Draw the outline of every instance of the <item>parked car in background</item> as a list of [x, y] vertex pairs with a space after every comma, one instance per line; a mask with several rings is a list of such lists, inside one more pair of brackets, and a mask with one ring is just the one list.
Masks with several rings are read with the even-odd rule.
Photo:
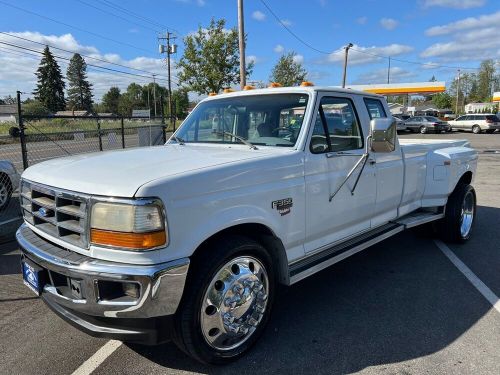
[[402, 114], [396, 114], [398, 115], [393, 115], [393, 116], [398, 118], [404, 121], [405, 121], [412, 117], [413, 116]]
[[443, 121], [436, 117], [430, 116], [414, 116], [405, 121], [405, 125], [407, 129], [413, 132], [419, 132], [423, 134], [431, 132], [439, 133], [445, 131], [450, 132], [451, 128], [447, 122]]
[[459, 117], [455, 120], [449, 122], [453, 130], [467, 131], [471, 131], [475, 134], [478, 134], [484, 131], [487, 133], [492, 133], [496, 131], [494, 130], [500, 129], [500, 118], [494, 114], [471, 114], [465, 115]]
[[0, 160], [0, 211], [4, 210], [8, 205], [10, 201], [12, 194], [19, 187], [20, 176], [17, 172], [14, 165], [10, 161], [4, 160]]
[[396, 121], [396, 125], [398, 133], [400, 131], [407, 131], [407, 128], [405, 124], [405, 121], [398, 116], [394, 116], [393, 114], [393, 117]]

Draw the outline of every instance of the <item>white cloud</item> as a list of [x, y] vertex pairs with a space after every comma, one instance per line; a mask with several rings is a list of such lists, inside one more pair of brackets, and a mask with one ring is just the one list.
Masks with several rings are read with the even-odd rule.
[[261, 60], [261, 59], [254, 55], [247, 55], [246, 58], [246, 62], [247, 64], [250, 63], [256, 64], [262, 61]]
[[[358, 65], [371, 63], [379, 61], [383, 58], [374, 55], [389, 56], [398, 56], [413, 51], [413, 47], [399, 44], [391, 44], [391, 45], [376, 47], [378, 46], [364, 47], [355, 44], [349, 51], [349, 65]], [[344, 60], [344, 53], [345, 55], [344, 46], [329, 54], [325, 60], [319, 61], [319, 63], [338, 63], [342, 64]]]
[[391, 18], [382, 18], [380, 21], [381, 26], [386, 29], [388, 30], [392, 30], [396, 28], [398, 26], [399, 22]]
[[252, 18], [258, 21], [264, 21], [266, 19], [266, 15], [262, 12], [258, 10], [257, 10], [252, 13]]
[[500, 11], [490, 15], [484, 15], [477, 17], [471, 17], [444, 25], [432, 27], [425, 32], [429, 36], [440, 36], [445, 35], [449, 36], [449, 40], [433, 44], [424, 50], [420, 56], [424, 58], [429, 58], [438, 59], [442, 62], [452, 61], [476, 61], [488, 58], [500, 58]]
[[286, 19], [282, 19], [281, 21], [281, 25], [282, 23], [283, 25], [288, 27], [292, 25], [292, 22], [290, 20]]
[[[166, 74], [165, 61], [161, 58], [139, 56], [131, 59], [125, 59], [115, 53], [101, 53], [96, 47], [81, 45], [71, 34], [55, 35], [44, 35], [40, 33], [27, 31], [19, 33], [7, 32], [10, 34], [50, 45], [99, 59], [103, 59], [129, 67], [143, 70], [160, 75], [158, 77], [160, 85], [166, 85], [164, 78]], [[35, 89], [36, 83], [35, 73], [38, 67], [41, 56], [35, 52], [25, 51], [8, 46], [0, 45], [0, 85], [2, 94], [11, 92], [14, 96], [16, 89], [29, 93]], [[111, 86], [116, 86], [123, 90], [133, 81], [143, 85], [152, 80], [149, 73], [130, 70], [131, 73], [149, 76], [145, 78], [110, 72], [94, 67], [88, 66], [88, 77], [93, 86], [94, 99], [98, 101]], [[43, 50], [44, 46], [10, 37], [4, 34], [0, 34], [0, 41], [14, 44], [38, 51]], [[127, 68], [91, 59], [83, 56], [87, 63], [101, 67], [106, 67], [127, 72]], [[57, 58], [62, 73], [65, 77], [68, 64], [67, 60]], [[73, 53], [69, 53], [51, 48], [53, 54], [67, 58], [71, 57]], [[172, 75], [176, 75], [175, 68]]]
[[466, 9], [483, 6], [486, 2], [486, 0], [424, 0], [423, 6], [427, 8], [430, 7], [436, 7], [434, 6], [442, 7], [460, 9]]
[[189, 0], [174, 0], [177, 2], [187, 4], [193, 4], [193, 3], [200, 7], [203, 7], [206, 3], [206, 1], [204, 0], [195, 0], [197, 1]]
[[[384, 68], [361, 74], [352, 82], [355, 84], [370, 84], [383, 83], [387, 82], [387, 69]], [[413, 71], [409, 71], [399, 67], [392, 67], [390, 71], [390, 82], [394, 83], [401, 82], [405, 80], [409, 80], [415, 78], [417, 75], [417, 73]]]
[[444, 25], [432, 27], [426, 30], [426, 35], [430, 36], [434, 36], [451, 34], [457, 32], [463, 32], [467, 30], [478, 28], [482, 28], [492, 26], [498, 26], [500, 23], [500, 11], [492, 14], [484, 15], [477, 17], [471, 17]]
[[357, 17], [356, 22], [361, 25], [367, 24], [366, 23], [368, 19], [368, 17], [364, 16], [358, 18]]
[[301, 64], [304, 62], [304, 56], [299, 54], [298, 54], [293, 57], [293, 61], [296, 63]]
[[285, 48], [280, 44], [279, 44], [275, 46], [273, 50], [275, 50], [273, 51], [280, 54], [284, 52]]

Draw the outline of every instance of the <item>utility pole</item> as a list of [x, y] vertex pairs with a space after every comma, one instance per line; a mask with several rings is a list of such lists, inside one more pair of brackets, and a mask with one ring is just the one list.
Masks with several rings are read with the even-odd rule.
[[391, 58], [389, 55], [388, 60], [388, 65], [387, 80], [387, 84], [391, 83], [390, 82], [390, 76], [391, 62]]
[[354, 44], [350, 43], [345, 47], [344, 46], [345, 51], [344, 66], [343, 71], [343, 75], [342, 88], [345, 88], [346, 82], [347, 67], [348, 57], [348, 52], [351, 47], [353, 47], [353, 45]]
[[244, 23], [243, 0], [237, 0], [238, 6], [238, 25], [239, 43], [240, 65], [240, 84], [242, 90], [246, 84], [246, 75], [245, 52], [245, 44]]
[[[156, 120], [157, 115], [156, 98], [156, 85], [155, 78], [156, 74], [153, 74], [153, 91], [154, 109], [154, 116]], [[149, 100], [149, 95], [148, 98]], [[148, 91], [149, 93], [149, 90]]]
[[459, 98], [460, 88], [460, 69], [458, 69], [457, 85], [456, 102], [456, 115], [458, 115]]
[[173, 121], [172, 104], [171, 76], [171, 68], [170, 55], [177, 52], [177, 45], [171, 44], [171, 40], [173, 40], [176, 38], [170, 32], [166, 32], [166, 37], [161, 37], [157, 39], [162, 40], [166, 40], [167, 44], [166, 46], [159, 44], [159, 53], [167, 53], [167, 60], [168, 82], [168, 104], [169, 112], [170, 124], [175, 132], [175, 122]]

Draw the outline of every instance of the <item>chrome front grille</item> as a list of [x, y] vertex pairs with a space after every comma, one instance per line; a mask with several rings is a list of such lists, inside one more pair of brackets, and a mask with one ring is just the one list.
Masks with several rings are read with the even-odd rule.
[[90, 197], [79, 193], [75, 193], [38, 184], [23, 180], [21, 187], [21, 207], [25, 221], [41, 231], [55, 237], [81, 248], [88, 248], [88, 219], [88, 210]]

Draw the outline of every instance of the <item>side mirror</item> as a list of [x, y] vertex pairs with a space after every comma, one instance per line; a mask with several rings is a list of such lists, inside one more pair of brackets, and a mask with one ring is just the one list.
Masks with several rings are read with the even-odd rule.
[[397, 132], [396, 121], [392, 118], [378, 118], [372, 119], [370, 123], [371, 143], [371, 151], [377, 153], [385, 153], [394, 151], [396, 146], [396, 140]]

